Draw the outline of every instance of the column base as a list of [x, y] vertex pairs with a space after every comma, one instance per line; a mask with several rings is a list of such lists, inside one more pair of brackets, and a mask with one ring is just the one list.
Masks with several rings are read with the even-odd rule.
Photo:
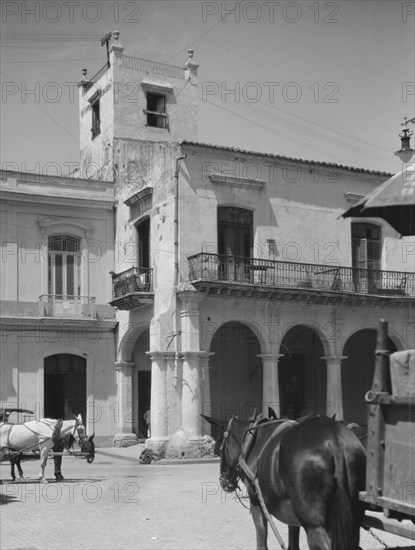
[[136, 434], [132, 433], [119, 433], [114, 435], [113, 442], [113, 446], [118, 447], [127, 447], [132, 446], [138, 444], [138, 438]]
[[189, 438], [184, 430], [180, 429], [171, 435], [167, 443], [165, 451], [165, 458], [171, 459], [175, 458], [186, 459], [196, 459], [205, 457], [214, 456], [213, 452], [215, 441], [208, 434], [197, 438]]
[[164, 437], [151, 437], [145, 440], [145, 447], [150, 449], [158, 453], [161, 457], [162, 458], [164, 458], [165, 454], [166, 447], [168, 442], [168, 439]]

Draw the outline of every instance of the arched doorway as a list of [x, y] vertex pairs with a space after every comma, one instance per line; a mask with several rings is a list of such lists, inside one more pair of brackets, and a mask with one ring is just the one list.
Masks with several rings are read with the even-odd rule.
[[133, 353], [133, 361], [136, 366], [135, 372], [133, 374], [133, 399], [135, 402], [133, 408], [133, 428], [140, 439], [146, 439], [150, 434], [147, 429], [147, 425], [144, 416], [146, 412], [150, 409], [151, 399], [151, 359], [146, 353], [150, 348], [150, 343], [149, 330], [147, 329], [140, 334], [134, 346]]
[[57, 354], [45, 358], [44, 363], [44, 413], [45, 417], [58, 419], [60, 418], [70, 420], [75, 415], [81, 414], [84, 421], [86, 420], [86, 359], [72, 354]]
[[324, 347], [318, 335], [311, 329], [305, 326], [299, 325], [290, 329], [284, 337], [280, 347], [280, 353], [284, 355], [279, 360], [280, 414], [292, 418], [297, 418], [303, 414], [326, 414], [326, 367], [324, 362], [321, 358], [324, 354]]
[[[346, 342], [342, 355], [347, 357], [342, 363], [342, 386], [344, 419], [348, 422], [355, 422], [361, 425], [367, 425], [367, 405], [364, 399], [365, 394], [372, 386], [375, 362], [375, 357], [374, 353], [376, 348], [377, 334], [376, 330], [372, 329], [363, 329], [353, 334]], [[398, 350], [392, 340], [388, 337], [388, 348], [391, 353]]]
[[[262, 360], [257, 356], [262, 353], [259, 342], [253, 331], [247, 326], [238, 322], [228, 322], [221, 326], [215, 333], [209, 350], [214, 353], [210, 360], [210, 380], [211, 402], [209, 407], [211, 416], [225, 420], [234, 415], [249, 417], [254, 413], [255, 407], [260, 413], [262, 409]], [[204, 403], [204, 409], [207, 410]]]

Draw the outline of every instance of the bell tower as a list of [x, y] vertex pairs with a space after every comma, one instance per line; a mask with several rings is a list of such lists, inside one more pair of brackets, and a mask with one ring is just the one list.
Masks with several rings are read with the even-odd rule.
[[114, 142], [121, 140], [137, 140], [159, 142], [178, 142], [184, 140], [197, 141], [197, 73], [199, 65], [194, 62], [194, 50], [188, 50], [188, 61], [181, 67], [125, 55], [118, 30], [104, 37], [102, 43], [107, 45], [107, 62], [96, 74], [89, 78], [85, 68], [82, 72], [82, 78], [78, 85], [79, 89], [79, 98], [81, 177], [114, 180]]

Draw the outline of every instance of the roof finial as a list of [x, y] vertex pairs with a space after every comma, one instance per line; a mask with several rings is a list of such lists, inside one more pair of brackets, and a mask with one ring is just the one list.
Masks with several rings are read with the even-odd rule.
[[185, 79], [190, 81], [193, 85], [197, 85], [197, 70], [199, 66], [199, 65], [195, 63], [193, 58], [194, 56], [194, 50], [189, 48], [188, 53], [188, 60], [185, 64], [184, 66], [185, 72]]

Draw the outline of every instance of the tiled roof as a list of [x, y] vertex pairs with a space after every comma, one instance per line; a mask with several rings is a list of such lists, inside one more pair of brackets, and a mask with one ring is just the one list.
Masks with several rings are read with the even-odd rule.
[[313, 166], [321, 166], [331, 168], [335, 168], [343, 170], [348, 170], [353, 172], [364, 173], [372, 175], [383, 176], [387, 178], [391, 177], [393, 174], [388, 172], [371, 170], [343, 165], [334, 163], [317, 161], [306, 160], [268, 153], [266, 153], [250, 150], [246, 150], [234, 147], [224, 146], [207, 143], [184, 140], [179, 143], [184, 145], [188, 145], [214, 149], [258, 156], [296, 163], [307, 164]]

